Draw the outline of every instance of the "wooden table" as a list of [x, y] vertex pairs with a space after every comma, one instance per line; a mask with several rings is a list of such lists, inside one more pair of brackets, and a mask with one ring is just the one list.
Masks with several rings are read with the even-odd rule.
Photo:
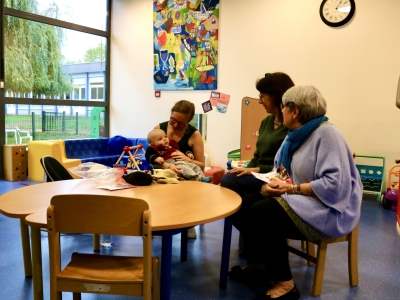
[[[79, 179], [38, 184], [14, 190], [0, 196], [0, 212], [8, 217], [20, 219], [21, 235], [23, 249], [25, 276], [33, 275], [34, 287], [34, 300], [43, 299], [40, 231], [40, 227], [46, 227], [46, 211], [52, 197], [59, 194], [89, 194], [123, 196], [143, 199], [148, 203], [152, 214], [152, 223], [153, 231], [162, 232], [161, 283], [161, 299], [170, 299], [172, 236], [185, 228], [214, 221], [225, 218], [220, 275], [220, 287], [225, 288], [227, 283], [232, 225], [230, 216], [240, 208], [242, 198], [234, 192], [219, 186], [193, 181], [187, 181], [176, 184], [154, 184], [147, 186], [115, 191], [111, 191], [94, 188], [95, 184], [90, 180], [83, 180]], [[29, 235], [28, 225], [31, 226], [32, 262], [30, 258]]]

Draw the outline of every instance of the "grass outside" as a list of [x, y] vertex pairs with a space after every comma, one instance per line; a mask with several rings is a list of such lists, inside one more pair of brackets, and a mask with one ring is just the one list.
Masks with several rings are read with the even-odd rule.
[[[33, 140], [42, 140], [65, 139], [70, 139], [89, 138], [91, 129], [90, 117], [82, 116], [77, 117], [73, 116], [65, 116], [65, 127], [63, 131], [61, 117], [51, 121], [53, 122], [51, 126], [52, 130], [46, 130], [46, 128], [42, 128], [42, 115], [36, 115], [34, 124], [33, 124], [31, 115], [5, 115], [5, 129], [13, 129], [17, 127], [24, 131], [28, 131], [33, 138]], [[7, 140], [9, 144], [14, 142], [14, 132], [6, 132], [7, 136]], [[100, 118], [100, 122], [104, 125], [104, 119]]]

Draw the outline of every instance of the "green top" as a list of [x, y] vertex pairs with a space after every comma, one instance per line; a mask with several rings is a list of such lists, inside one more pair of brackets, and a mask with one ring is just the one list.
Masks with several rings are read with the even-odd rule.
[[281, 126], [274, 130], [274, 123], [275, 115], [269, 115], [262, 121], [260, 127], [259, 131], [259, 135], [256, 144], [256, 149], [254, 153], [254, 156], [247, 166], [247, 168], [251, 168], [260, 167], [260, 173], [268, 173], [273, 169], [274, 165], [274, 159], [276, 154], [287, 134], [288, 128]]

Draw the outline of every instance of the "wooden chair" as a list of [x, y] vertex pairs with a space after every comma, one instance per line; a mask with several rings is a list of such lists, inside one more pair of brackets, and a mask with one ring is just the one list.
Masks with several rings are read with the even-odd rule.
[[[61, 299], [61, 291], [73, 292], [73, 300], [81, 299], [81, 293], [89, 293], [127, 295], [142, 295], [144, 299], [159, 299], [159, 265], [157, 257], [152, 257], [152, 240], [151, 213], [148, 205], [144, 200], [104, 195], [57, 195], [52, 198], [51, 203], [47, 210], [47, 218], [50, 264], [50, 300]], [[88, 233], [136, 236], [143, 236], [143, 257], [117, 256], [73, 253], [70, 261], [65, 268], [61, 269], [60, 233]]]
[[[352, 232], [344, 236], [337, 238], [332, 238], [316, 241], [305, 241], [306, 247], [306, 253], [289, 245], [288, 246], [289, 252], [297, 255], [303, 258], [307, 259], [309, 265], [315, 265], [315, 270], [312, 291], [312, 296], [319, 296], [322, 291], [322, 287], [327, 249], [328, 244], [343, 242], [348, 242], [348, 264], [349, 280], [350, 286], [358, 286], [358, 240], [359, 222]], [[315, 251], [314, 244], [317, 245], [317, 253], [315, 256]], [[303, 240], [301, 245], [304, 245]]]

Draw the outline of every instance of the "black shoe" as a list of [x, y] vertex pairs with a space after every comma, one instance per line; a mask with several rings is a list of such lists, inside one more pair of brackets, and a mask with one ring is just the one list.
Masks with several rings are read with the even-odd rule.
[[271, 296], [270, 295], [266, 295], [264, 291], [264, 293], [259, 293], [255, 299], [256, 300], [265, 300], [269, 299], [288, 300], [296, 300], [300, 298], [300, 293], [295, 285], [289, 292], [276, 298], [271, 298]]
[[262, 270], [249, 271], [245, 271], [239, 266], [235, 266], [231, 268], [231, 269], [228, 273], [228, 277], [233, 280], [243, 283], [253, 285], [259, 286], [260, 285], [265, 286], [265, 285], [269, 280], [270, 282], [269, 276], [268, 276], [266, 271]]

